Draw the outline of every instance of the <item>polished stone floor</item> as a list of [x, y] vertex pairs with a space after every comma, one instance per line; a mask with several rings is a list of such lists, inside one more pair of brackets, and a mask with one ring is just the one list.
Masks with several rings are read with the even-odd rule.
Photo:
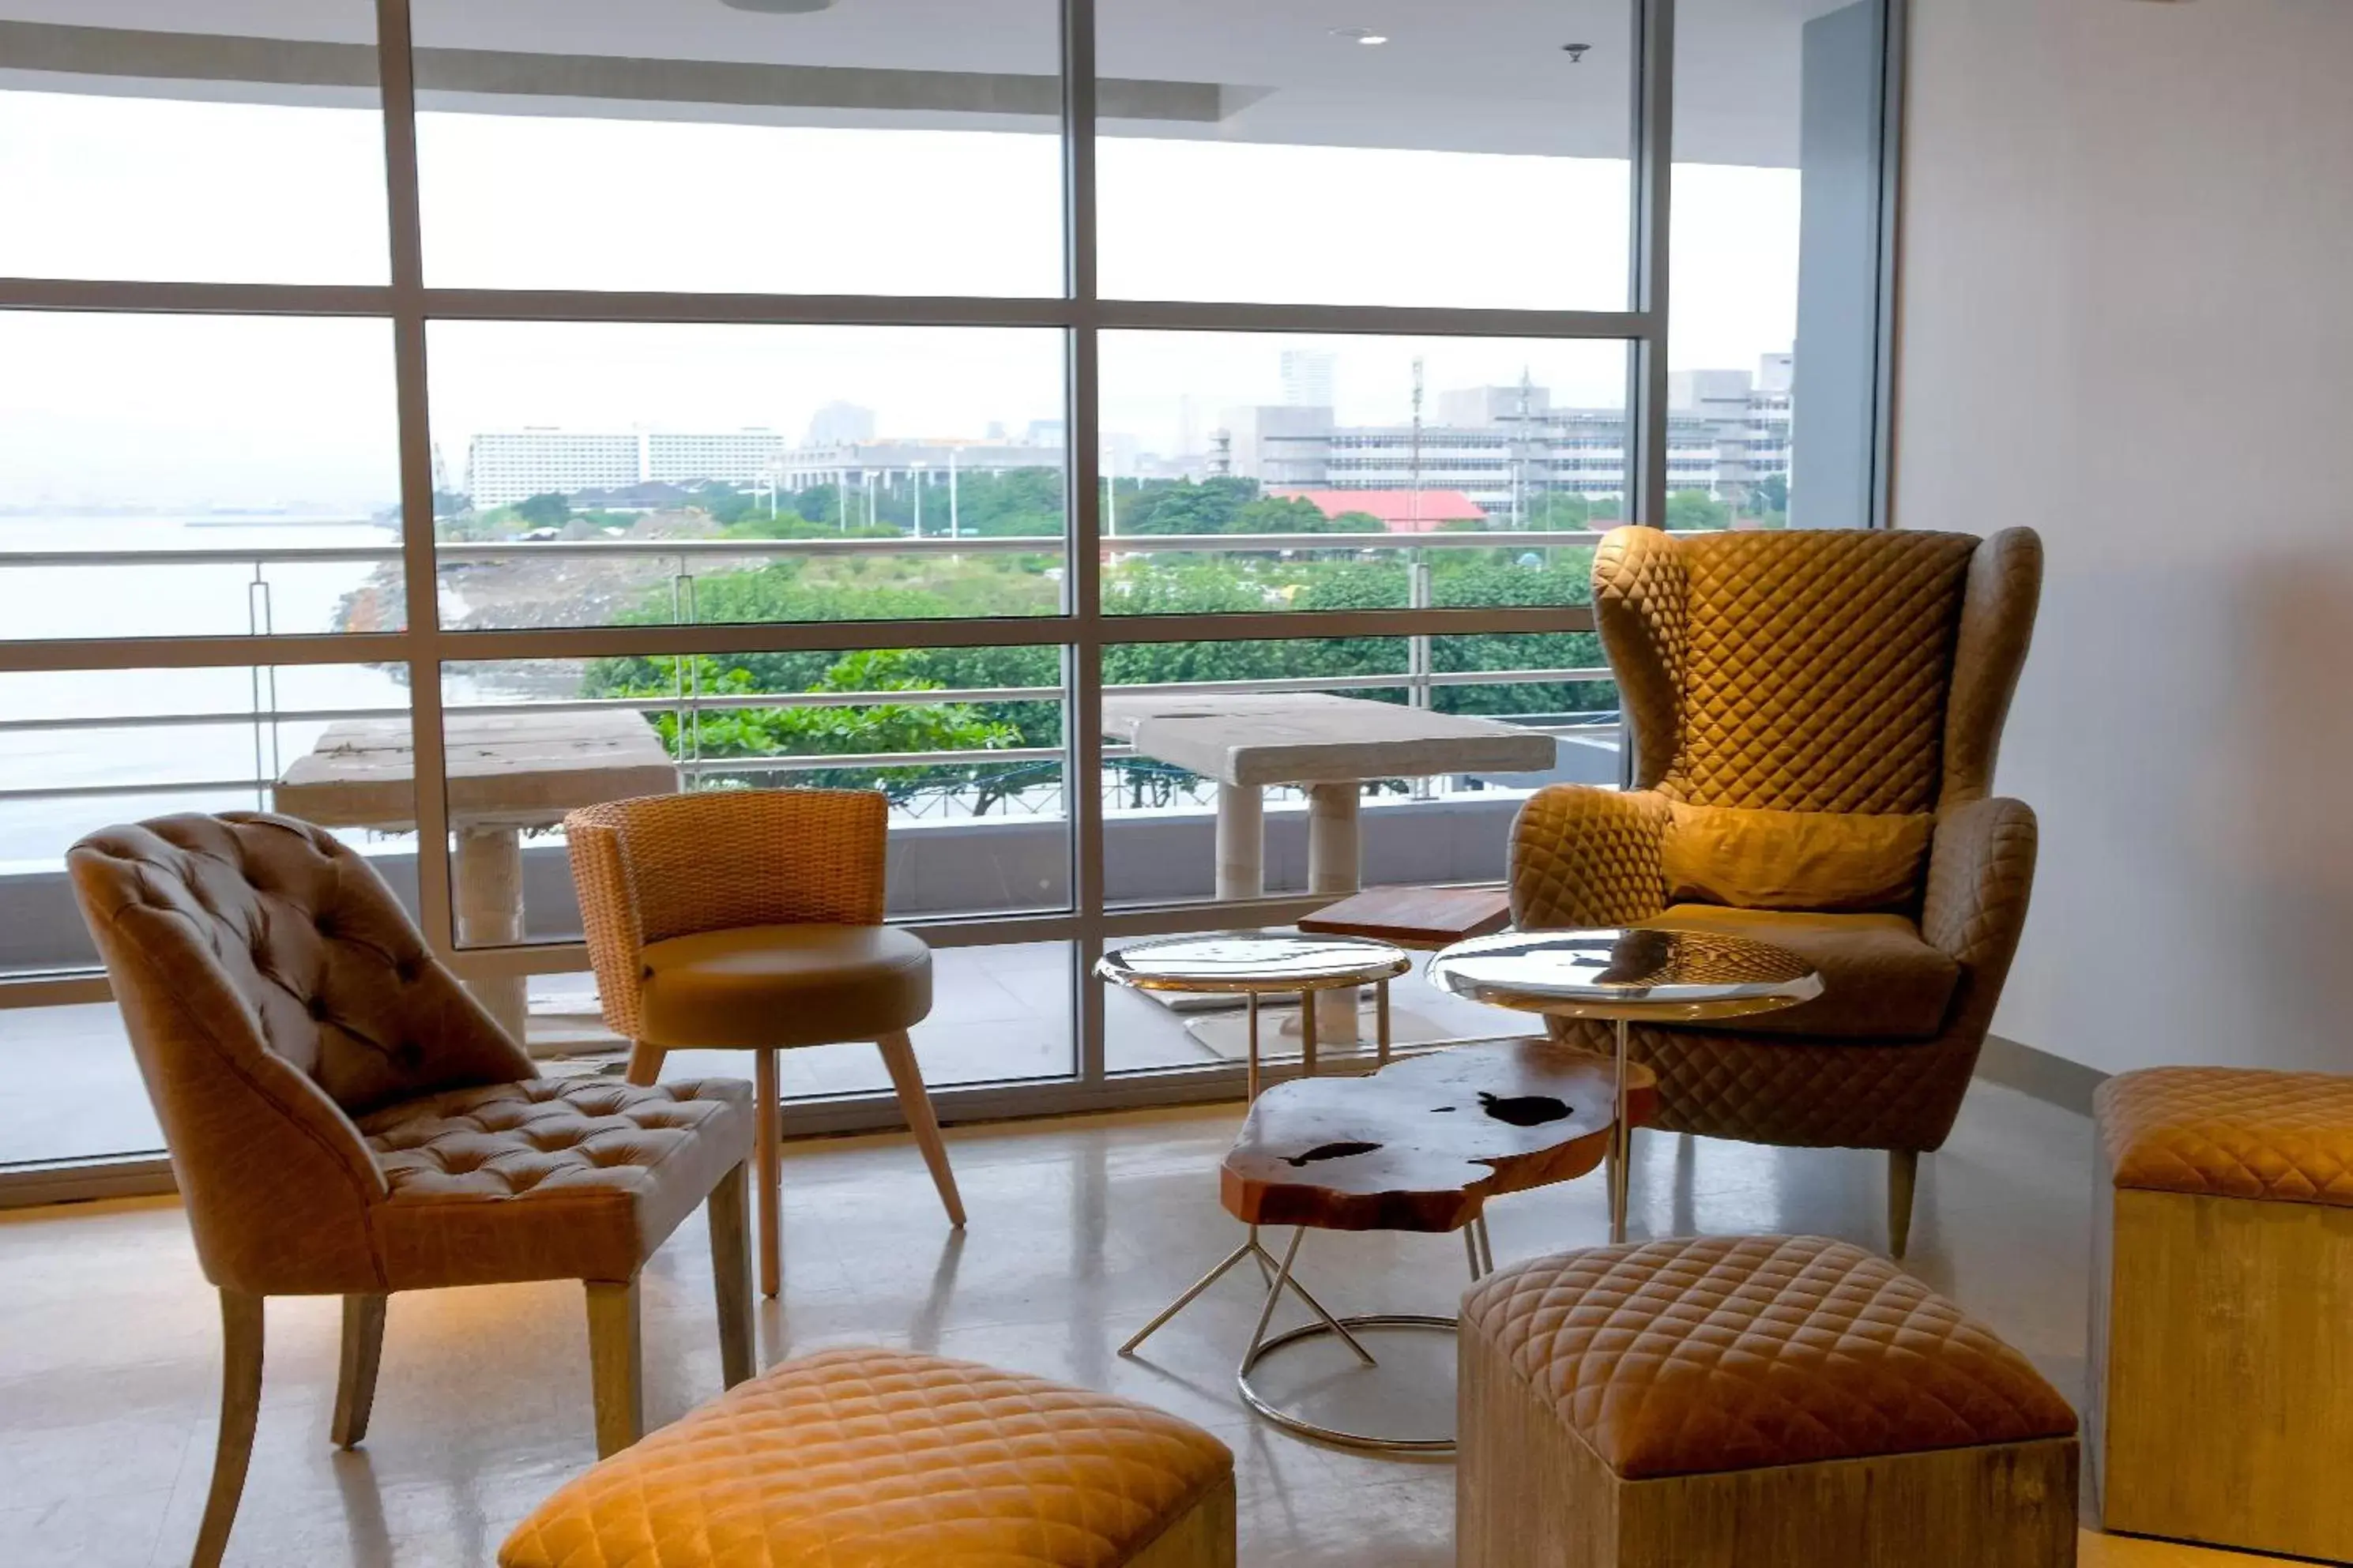
[[[881, 1342], [995, 1362], [1149, 1400], [1214, 1428], [1238, 1451], [1243, 1563], [1433, 1568], [1451, 1562], [1451, 1465], [1369, 1458], [1299, 1442], [1244, 1415], [1231, 1392], [1232, 1357], [1255, 1316], [1254, 1290], [1233, 1278], [1147, 1345], [1140, 1362], [1113, 1353], [1126, 1333], [1235, 1241], [1213, 1173], [1239, 1112], [1219, 1108], [955, 1131], [950, 1138], [972, 1226], [953, 1237], [912, 1149], [887, 1137], [797, 1144], [786, 1161], [787, 1296], [763, 1310], [765, 1359], [837, 1343]], [[336, 1356], [332, 1301], [273, 1300], [267, 1387], [251, 1480], [228, 1560], [249, 1568], [486, 1564], [512, 1521], [593, 1458], [579, 1293], [560, 1284], [403, 1296], [393, 1303], [374, 1429], [364, 1451], [337, 1455], [325, 1439]], [[0, 1215], [0, 1563], [35, 1568], [185, 1563], [205, 1494], [217, 1373], [216, 1322], [175, 1205], [148, 1200]], [[1979, 1085], [1947, 1150], [1924, 1164], [1912, 1267], [1994, 1323], [2072, 1394], [2082, 1389], [2089, 1154], [2086, 1121], [1998, 1087]], [[1633, 1226], [1639, 1234], [1788, 1230], [1882, 1241], [1880, 1162], [1865, 1153], [1780, 1152], [1651, 1135], [1639, 1149]], [[707, 1252], [699, 1223], [688, 1226], [650, 1266], [645, 1296], [649, 1420], [669, 1420], [719, 1388]], [[1462, 1249], [1451, 1237], [1312, 1237], [1302, 1263], [1335, 1310], [1445, 1310], [1462, 1277]], [[1604, 1226], [1598, 1180], [1499, 1202], [1491, 1221], [1500, 1260], [1599, 1241]], [[2253, 1560], [2086, 1535], [2084, 1562], [2095, 1568], [2153, 1568]]]

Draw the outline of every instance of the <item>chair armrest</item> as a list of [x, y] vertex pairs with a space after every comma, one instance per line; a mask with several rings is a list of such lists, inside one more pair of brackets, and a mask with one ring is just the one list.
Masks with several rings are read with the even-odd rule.
[[1970, 971], [1967, 984], [1999, 991], [2020, 939], [2027, 912], [2038, 849], [2038, 827], [2034, 811], [2016, 799], [1991, 797], [1948, 808], [1939, 815], [1932, 847], [1921, 925], [1924, 939]]
[[630, 887], [618, 823], [607, 808], [592, 807], [571, 814], [565, 822], [571, 868], [593, 967], [597, 979], [601, 1011], [607, 1025], [625, 1039], [636, 1040], [641, 1036], [641, 951], [644, 945], [643, 931]]
[[1567, 784], [1549, 787], [1528, 799], [1515, 819], [1512, 834], [1509, 873], [1514, 920], [1523, 929], [1611, 927], [1650, 918], [1664, 907], [1664, 878], [1660, 856], [1670, 809], [1664, 798], [1652, 791], [1615, 791]]

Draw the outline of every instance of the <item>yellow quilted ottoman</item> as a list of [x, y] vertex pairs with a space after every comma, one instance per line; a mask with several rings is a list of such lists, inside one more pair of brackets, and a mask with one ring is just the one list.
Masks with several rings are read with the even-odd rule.
[[1230, 1568], [1236, 1554], [1232, 1454], [1209, 1434], [1145, 1405], [972, 1363], [862, 1347], [827, 1352], [779, 1365], [594, 1468], [543, 1503], [501, 1546], [501, 1568], [913, 1568], [967, 1563], [1000, 1568]]
[[2056, 1568], [2075, 1563], [2076, 1420], [2068, 1405], [2021, 1356], [1929, 1288], [1862, 1248], [1817, 1237], [1704, 1237], [1606, 1247], [1535, 1260], [1492, 1275], [1464, 1298], [1460, 1342], [1458, 1565], [1464, 1568]]
[[2353, 1562], [2353, 1490], [2344, 1473], [2353, 1445], [2353, 1078], [2189, 1067], [2124, 1074], [2101, 1086], [2096, 1110], [2104, 1181], [2095, 1196], [2090, 1426], [2094, 1483], [2105, 1528], [2277, 1553]]

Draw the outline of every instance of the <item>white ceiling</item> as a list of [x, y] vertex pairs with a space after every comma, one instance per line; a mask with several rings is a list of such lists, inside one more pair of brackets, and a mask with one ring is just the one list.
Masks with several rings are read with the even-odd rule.
[[[1220, 84], [1222, 112], [1187, 122], [1116, 122], [1110, 131], [1241, 140], [1623, 156], [1629, 111], [1630, 11], [1622, 0], [1098, 0], [1098, 65], [1104, 77]], [[746, 14], [712, 0], [413, 0], [416, 40], [422, 48], [993, 75], [1050, 76], [1060, 55], [1055, 0], [839, 0], [833, 10], [807, 15]], [[1677, 155], [1684, 161], [1789, 165], [1796, 163], [1800, 23], [1842, 0], [1685, 0], [1678, 6]], [[374, 37], [373, 6], [354, 0], [0, 0], [0, 20], [364, 44]], [[877, 102], [909, 106], [859, 115], [667, 102], [634, 111], [697, 118], [973, 123], [973, 118], [908, 112], [927, 90], [920, 79], [896, 78]], [[588, 100], [468, 101], [466, 107], [600, 111]], [[1392, 41], [1372, 48], [1333, 36], [1335, 27], [1372, 27]], [[1578, 65], [1560, 47], [1573, 42], [1594, 46]]]

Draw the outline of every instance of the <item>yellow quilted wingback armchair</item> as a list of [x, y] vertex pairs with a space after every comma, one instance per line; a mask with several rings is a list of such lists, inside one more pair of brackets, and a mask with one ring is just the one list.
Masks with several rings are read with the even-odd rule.
[[754, 1052], [762, 1289], [769, 1297], [780, 1291], [777, 1051], [805, 1046], [875, 1040], [952, 1224], [964, 1226], [965, 1214], [908, 1030], [928, 1015], [932, 1002], [931, 952], [919, 936], [884, 925], [888, 801], [879, 791], [807, 790], [710, 791], [625, 800], [578, 810], [565, 820], [572, 867], [606, 1021], [633, 1045], [629, 1081], [650, 1086], [670, 1049], [739, 1048]]
[[[2039, 536], [2023, 528], [1977, 537], [1896, 531], [1724, 532], [1691, 537], [1621, 527], [1599, 546], [1593, 573], [1595, 612], [1632, 733], [1635, 787], [1620, 792], [1563, 784], [1532, 797], [1514, 824], [1511, 859], [1513, 912], [1523, 929], [1644, 925], [1748, 936], [1802, 954], [1823, 973], [1825, 994], [1800, 1006], [1723, 1027], [1637, 1027], [1631, 1053], [1657, 1074], [1662, 1129], [1778, 1145], [1881, 1148], [1890, 1152], [1890, 1249], [1905, 1251], [1917, 1154], [1942, 1145], [1964, 1097], [2024, 922], [2036, 852], [2036, 817], [2023, 803], [1989, 795], [2000, 732], [2030, 641], [2042, 569]], [[1556, 1020], [1556, 1034], [1605, 1049], [1609, 1026]]]

